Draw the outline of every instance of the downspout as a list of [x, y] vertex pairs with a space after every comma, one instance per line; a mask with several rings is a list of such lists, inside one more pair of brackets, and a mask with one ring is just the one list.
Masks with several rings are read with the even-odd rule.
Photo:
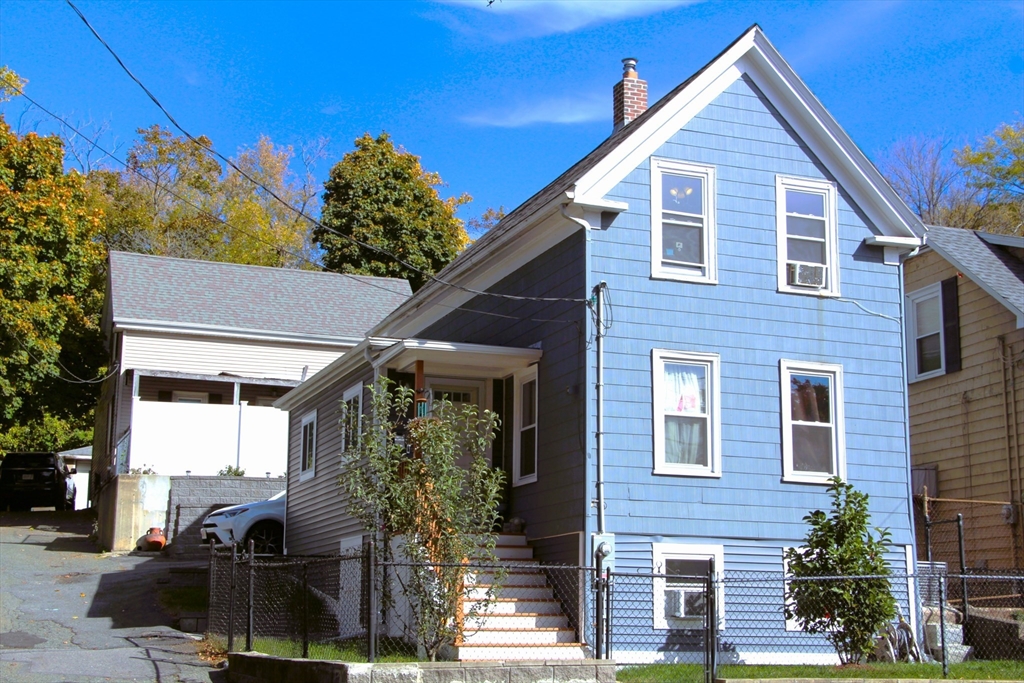
[[[1009, 407], [1007, 386], [1008, 384], [1007, 378], [1008, 372], [1012, 375], [1012, 371], [1006, 353], [1006, 342], [1005, 335], [1000, 335], [998, 339], [999, 345], [1001, 378], [1001, 394], [1003, 407], [1004, 427], [1004, 441], [1006, 453], [1006, 460], [1008, 477], [1007, 484], [1008, 488], [1007, 499], [1012, 507], [1016, 508], [1017, 502], [1014, 496], [1014, 489], [1013, 444], [1017, 438], [1011, 439], [1011, 429], [1015, 429], [1015, 415], [1011, 418]], [[1013, 541], [1013, 556], [1015, 564], [1020, 562], [1020, 551], [1017, 534], [1011, 533]]]
[[[596, 373], [595, 392], [597, 405], [596, 410], [595, 448], [596, 452], [596, 491], [598, 515], [597, 533], [603, 535], [605, 530], [604, 468], [603, 391], [603, 351], [605, 331], [604, 324], [604, 290], [607, 286], [606, 282], [602, 281], [593, 288], [595, 304]], [[561, 216], [579, 225], [588, 232], [592, 227], [586, 220], [570, 215], [567, 210], [570, 204], [566, 203], [561, 206]]]

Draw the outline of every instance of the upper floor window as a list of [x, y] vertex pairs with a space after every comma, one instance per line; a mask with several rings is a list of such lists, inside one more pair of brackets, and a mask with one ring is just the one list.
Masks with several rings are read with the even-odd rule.
[[344, 391], [343, 398], [343, 414], [341, 427], [342, 435], [342, 446], [343, 452], [349, 452], [358, 446], [358, 442], [361, 431], [361, 413], [362, 385], [358, 384]]
[[688, 353], [654, 349], [652, 353], [653, 362], [654, 426], [654, 473], [659, 474], [673, 474], [697, 476], [721, 476], [719, 412], [719, 358], [718, 354]]
[[515, 376], [516, 387], [515, 392], [515, 429], [513, 433], [513, 485], [519, 485], [537, 481], [537, 454], [538, 434], [537, 429], [538, 407], [538, 385], [536, 367]]
[[317, 429], [317, 413], [315, 410], [306, 414], [301, 421], [300, 471], [300, 481], [310, 478], [315, 474], [316, 441]]
[[651, 214], [652, 276], [656, 278], [712, 283], [717, 282], [717, 259], [715, 205], [715, 168], [710, 166], [702, 166], [665, 159], [651, 158]]
[[778, 288], [782, 292], [822, 295], [839, 295], [837, 213], [836, 186], [829, 181], [776, 176], [777, 243], [778, 255]]
[[842, 366], [835, 364], [780, 360], [783, 432], [782, 439], [784, 480], [813, 483], [826, 483], [830, 478], [838, 475], [845, 479], [845, 452]]
[[907, 294], [906, 316], [908, 371], [909, 381], [921, 380], [960, 370], [959, 311], [957, 285], [957, 278], [953, 277]]

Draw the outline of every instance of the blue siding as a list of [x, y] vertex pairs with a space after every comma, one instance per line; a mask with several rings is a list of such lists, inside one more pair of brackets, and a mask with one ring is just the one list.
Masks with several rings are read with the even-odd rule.
[[[648, 161], [630, 173], [607, 197], [630, 205], [608, 230], [591, 233], [591, 278], [608, 282], [613, 323], [605, 344], [606, 491], [608, 530], [617, 534], [618, 563], [650, 571], [650, 541], [660, 536], [726, 545], [726, 566], [767, 569], [763, 556], [771, 556], [771, 570], [780, 571], [780, 547], [797, 543], [807, 531], [802, 518], [811, 509], [828, 509], [829, 499], [824, 486], [782, 482], [779, 359], [839, 363], [844, 369], [847, 479], [871, 496], [872, 523], [891, 528], [895, 545], [913, 543], [908, 505], [902, 336], [898, 322], [866, 312], [849, 301], [777, 292], [775, 193], [776, 174], [834, 180], [751, 82], [742, 78], [656, 151], [655, 156], [715, 166], [717, 177], [717, 242], [719, 285], [709, 285], [650, 279], [650, 174]], [[722, 477], [718, 479], [653, 475], [651, 352], [653, 348], [719, 353], [721, 358]], [[839, 219], [840, 285], [843, 297], [890, 318], [900, 317], [899, 270], [882, 264], [880, 251], [861, 245], [873, 230], [840, 186]]]
[[[508, 516], [520, 516], [527, 522], [527, 536], [534, 538], [582, 531], [585, 514], [585, 401], [586, 309], [582, 304], [569, 302], [514, 301], [493, 297], [477, 297], [422, 332], [421, 337], [432, 339], [520, 347], [541, 343], [543, 353], [538, 369], [538, 481], [511, 489]], [[524, 296], [585, 298], [585, 238], [580, 230], [490, 288], [492, 292]], [[507, 447], [507, 457], [511, 459], [511, 443]], [[562, 561], [561, 555], [555, 555], [550, 560]], [[500, 313], [500, 317], [485, 313]]]

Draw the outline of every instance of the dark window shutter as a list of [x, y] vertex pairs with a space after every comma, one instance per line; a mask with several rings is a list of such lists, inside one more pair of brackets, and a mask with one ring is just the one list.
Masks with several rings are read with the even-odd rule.
[[216, 393], [210, 393], [208, 396], [208, 404], [222, 404], [223, 400], [222, 394]]
[[941, 297], [942, 319], [944, 338], [944, 368], [946, 373], [956, 372], [961, 369], [961, 356], [959, 322], [958, 285], [958, 276], [941, 281]]
[[158, 391], [158, 402], [172, 402], [172, 391]]

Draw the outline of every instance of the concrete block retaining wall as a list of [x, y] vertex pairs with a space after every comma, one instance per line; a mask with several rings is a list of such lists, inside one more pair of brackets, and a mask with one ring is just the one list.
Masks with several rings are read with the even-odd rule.
[[228, 683], [268, 683], [282, 681], [293, 683], [567, 683], [615, 683], [615, 662], [610, 660], [539, 661], [531, 662], [430, 662], [390, 664], [358, 664], [320, 660], [278, 658], [256, 653], [230, 653], [229, 658]]
[[199, 533], [203, 520], [210, 512], [227, 506], [267, 499], [286, 488], [285, 478], [232, 477], [212, 476], [184, 477], [173, 476], [171, 481], [167, 512], [167, 526], [168, 552], [171, 556], [181, 558], [204, 556], [209, 551], [204, 546]]

